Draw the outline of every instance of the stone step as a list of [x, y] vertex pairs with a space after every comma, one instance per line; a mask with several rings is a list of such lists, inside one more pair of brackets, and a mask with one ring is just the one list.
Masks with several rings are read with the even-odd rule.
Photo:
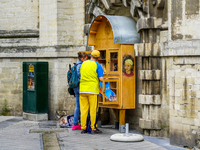
[[161, 78], [161, 70], [139, 70], [139, 79], [142, 80], [160, 80]]

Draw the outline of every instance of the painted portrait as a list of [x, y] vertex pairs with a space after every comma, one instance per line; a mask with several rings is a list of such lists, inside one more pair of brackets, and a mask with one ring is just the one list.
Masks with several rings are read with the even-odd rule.
[[126, 55], [128, 56], [124, 56], [123, 59], [123, 70], [122, 70], [125, 76], [130, 77], [134, 75], [134, 57], [130, 56], [132, 55]]

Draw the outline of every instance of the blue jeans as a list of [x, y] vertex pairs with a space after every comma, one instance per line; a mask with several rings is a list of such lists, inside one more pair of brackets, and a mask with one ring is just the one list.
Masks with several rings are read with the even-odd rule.
[[76, 88], [74, 88], [74, 92], [76, 97], [76, 105], [74, 113], [74, 125], [78, 125], [78, 121], [80, 114], [80, 109], [79, 96], [79, 86]]

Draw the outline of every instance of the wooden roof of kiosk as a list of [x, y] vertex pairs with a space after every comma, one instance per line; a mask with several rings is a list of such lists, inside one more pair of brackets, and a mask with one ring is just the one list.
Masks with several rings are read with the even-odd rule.
[[136, 22], [132, 19], [134, 18], [123, 16], [117, 16], [103, 15], [99, 15], [101, 16], [97, 16], [93, 21], [90, 27], [88, 35], [88, 45], [92, 46], [92, 45], [96, 48], [94, 49], [103, 48], [107, 48], [113, 45], [114, 44], [131, 44], [140, 43], [140, 36], [136, 29]]

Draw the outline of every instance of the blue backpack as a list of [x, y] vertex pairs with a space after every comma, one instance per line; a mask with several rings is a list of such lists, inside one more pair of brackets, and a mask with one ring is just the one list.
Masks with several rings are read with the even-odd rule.
[[76, 65], [75, 62], [73, 67], [72, 68], [70, 63], [69, 65], [69, 71], [67, 73], [67, 77], [69, 88], [71, 88], [72, 89], [77, 87], [79, 83], [78, 79], [77, 70], [77, 63]]

